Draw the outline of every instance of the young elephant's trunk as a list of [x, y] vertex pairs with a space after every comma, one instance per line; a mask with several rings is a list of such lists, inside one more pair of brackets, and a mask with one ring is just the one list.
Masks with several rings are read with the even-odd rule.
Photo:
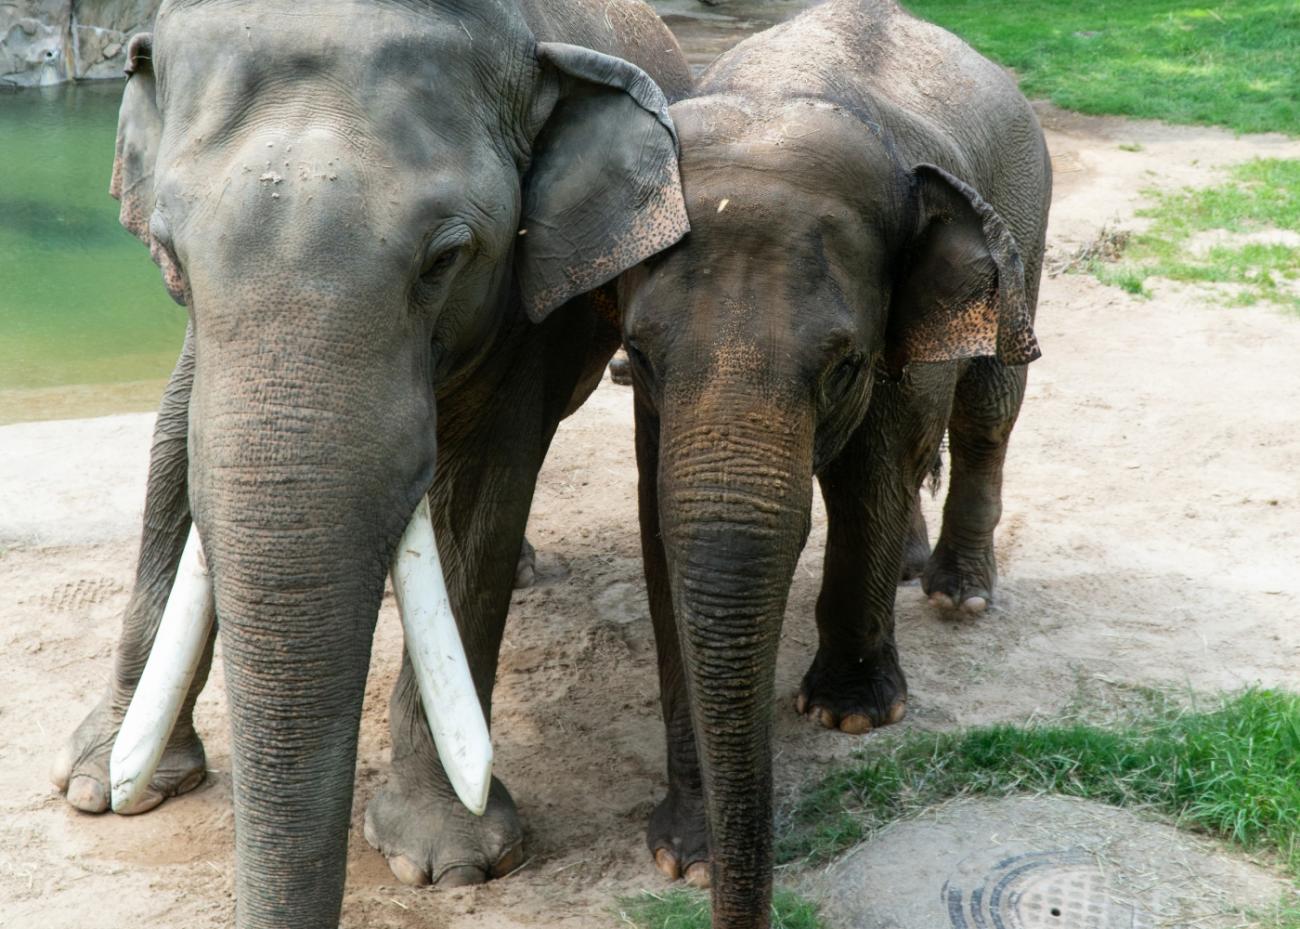
[[811, 489], [811, 419], [777, 410], [756, 410], [752, 401], [715, 400], [683, 405], [665, 415], [661, 435], [660, 484], [661, 522], [702, 770], [712, 858], [713, 925], [719, 929], [764, 929], [769, 925], [773, 862], [771, 738], [775, 659], [792, 574], [809, 526]]

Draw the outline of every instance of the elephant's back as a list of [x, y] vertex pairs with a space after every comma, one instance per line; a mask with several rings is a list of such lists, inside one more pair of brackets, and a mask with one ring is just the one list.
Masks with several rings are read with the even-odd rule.
[[690, 68], [675, 38], [651, 7], [642, 0], [523, 0], [522, 7], [537, 40], [569, 43], [628, 60], [648, 73], [659, 85], [670, 103], [688, 96], [693, 86]]
[[886, 132], [901, 160], [909, 166], [925, 162], [938, 164], [975, 186], [1009, 224], [1029, 268], [1036, 272], [1042, 249], [1051, 184], [1049, 159], [1038, 119], [1009, 74], [948, 31], [912, 16], [892, 0], [831, 0], [747, 40], [719, 58], [699, 79], [697, 94], [742, 97], [755, 108], [777, 107], [800, 97], [821, 99], [850, 111]]

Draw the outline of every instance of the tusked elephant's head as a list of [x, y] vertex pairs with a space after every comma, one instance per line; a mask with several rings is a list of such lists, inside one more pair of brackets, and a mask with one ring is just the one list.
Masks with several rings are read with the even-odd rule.
[[154, 33], [131, 41], [112, 185], [124, 226], [148, 245], [170, 293], [190, 314], [195, 371], [189, 415], [189, 489], [193, 515], [211, 570], [225, 657], [233, 732], [237, 849], [237, 923], [241, 928], [337, 926], [358, 729], [371, 637], [395, 546], [434, 477], [438, 387], [480, 366], [505, 331], [542, 322], [552, 310], [679, 238], [686, 226], [677, 173], [676, 142], [663, 95], [645, 73], [628, 62], [574, 46], [536, 41], [520, 8], [509, 2], [174, 2], [163, 3]]
[[1004, 222], [974, 190], [936, 165], [905, 163], [881, 131], [838, 106], [802, 98], [758, 110], [722, 93], [673, 105], [672, 113], [681, 137], [683, 183], [692, 229], [681, 241], [623, 277], [624, 332], [636, 393], [643, 508], [653, 500], [686, 678], [710, 837], [714, 927], [767, 927], [772, 884], [772, 706], [777, 648], [793, 573], [810, 528], [813, 476], [837, 455], [865, 417], [874, 384], [935, 363], [988, 354], [1018, 365], [1037, 357], [1019, 255]]

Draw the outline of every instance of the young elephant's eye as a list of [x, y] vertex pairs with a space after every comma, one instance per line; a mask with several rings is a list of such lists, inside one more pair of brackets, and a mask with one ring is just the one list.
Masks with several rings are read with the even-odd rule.
[[863, 356], [859, 354], [853, 354], [839, 363], [826, 379], [824, 390], [826, 397], [833, 402], [841, 399], [846, 396], [856, 381], [863, 368]]
[[654, 368], [650, 361], [637, 341], [631, 337], [624, 341], [628, 357], [634, 367], [642, 372], [646, 377], [654, 377]]

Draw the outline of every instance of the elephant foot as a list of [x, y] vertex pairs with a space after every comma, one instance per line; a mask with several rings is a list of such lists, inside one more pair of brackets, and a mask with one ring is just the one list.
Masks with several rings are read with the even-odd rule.
[[608, 368], [611, 380], [614, 384], [622, 386], [632, 386], [631, 365], [625, 350], [620, 347], [608, 364]]
[[682, 879], [689, 885], [706, 889], [710, 885], [711, 871], [705, 811], [702, 796], [687, 796], [672, 790], [656, 808], [651, 816], [647, 832], [647, 844], [654, 858], [656, 868], [670, 880]]
[[515, 578], [513, 584], [514, 589], [525, 589], [533, 586], [537, 579], [536, 566], [536, 551], [525, 536], [522, 543], [520, 554], [517, 562]]
[[482, 817], [473, 816], [454, 796], [435, 796], [426, 786], [417, 797], [392, 783], [377, 793], [366, 809], [364, 836], [372, 847], [384, 854], [394, 875], [404, 884], [449, 887], [479, 884], [508, 874], [524, 863], [522, 830], [514, 803], [503, 784], [493, 777], [487, 808]]
[[819, 649], [812, 665], [804, 677], [796, 702], [796, 711], [817, 721], [825, 728], [856, 734], [899, 722], [906, 713], [907, 687], [895, 647], [890, 643], [871, 656], [854, 657], [837, 650], [834, 654], [823, 647]]
[[[122, 720], [122, 714], [114, 710], [111, 699], [106, 698], [90, 712], [56, 756], [51, 769], [51, 780], [70, 805], [87, 813], [104, 813], [110, 808], [109, 760]], [[191, 791], [202, 783], [206, 769], [205, 752], [201, 741], [190, 724], [179, 724], [173, 733], [148, 790], [133, 808], [115, 812], [131, 815], [147, 812], [162, 803], [165, 799]]]
[[996, 582], [996, 565], [992, 538], [980, 546], [960, 547], [952, 544], [942, 536], [926, 566], [922, 579], [922, 587], [932, 606], [942, 610], [955, 611], [972, 616], [982, 614], [992, 601], [992, 595]]

